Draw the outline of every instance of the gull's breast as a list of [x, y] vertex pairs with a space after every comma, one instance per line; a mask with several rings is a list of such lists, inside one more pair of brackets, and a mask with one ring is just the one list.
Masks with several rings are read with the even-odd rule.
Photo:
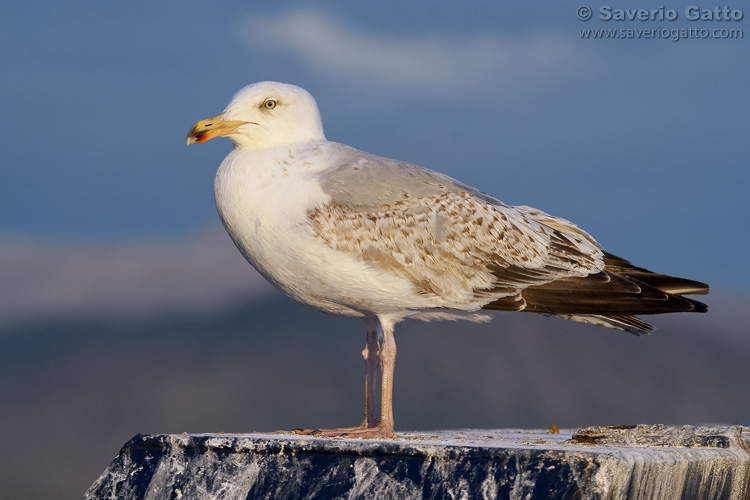
[[307, 173], [294, 168], [283, 156], [274, 158], [248, 151], [235, 151], [226, 158], [216, 175], [215, 192], [217, 211], [228, 233], [244, 257], [270, 282], [289, 296], [300, 302], [334, 314], [353, 315], [396, 313], [404, 309], [425, 307], [424, 298], [417, 295], [409, 281], [371, 265], [349, 254], [333, 249], [311, 229], [309, 215], [313, 209], [331, 201], [314, 173]]

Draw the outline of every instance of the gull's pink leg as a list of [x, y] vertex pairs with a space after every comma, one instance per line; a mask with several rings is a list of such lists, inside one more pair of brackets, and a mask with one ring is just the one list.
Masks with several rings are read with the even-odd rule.
[[[296, 434], [327, 436], [331, 437], [338, 436], [364, 438], [389, 438], [394, 436], [394, 425], [392, 409], [392, 397], [393, 379], [396, 351], [396, 346], [393, 334], [393, 326], [389, 324], [382, 326], [383, 334], [383, 341], [382, 346], [378, 346], [377, 331], [377, 323], [367, 321], [367, 344], [362, 353], [365, 364], [365, 415], [363, 423], [356, 427], [331, 429], [316, 429], [296, 430]], [[382, 369], [381, 392], [381, 418], [377, 420], [375, 405], [375, 388], [377, 381], [377, 371], [379, 365]]]
[[373, 324], [372, 329], [368, 324], [366, 346], [362, 353], [365, 365], [365, 413], [364, 420], [361, 427], [367, 428], [374, 427], [377, 423], [377, 417], [375, 401], [375, 397], [377, 381], [377, 375], [380, 365], [377, 326]]
[[379, 354], [382, 372], [381, 393], [381, 419], [372, 431], [378, 431], [367, 437], [393, 437], [394, 431], [393, 405], [392, 398], [395, 361], [397, 350], [393, 332], [393, 326], [382, 324], [383, 340]]

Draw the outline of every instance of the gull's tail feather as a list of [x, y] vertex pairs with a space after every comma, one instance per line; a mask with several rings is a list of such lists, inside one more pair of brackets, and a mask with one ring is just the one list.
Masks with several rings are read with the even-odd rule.
[[697, 294], [704, 295], [709, 293], [710, 289], [709, 285], [701, 282], [654, 273], [648, 270], [634, 266], [629, 261], [605, 252], [604, 255], [605, 269], [615, 274], [633, 278], [648, 284], [665, 292], [677, 295], [692, 294]]
[[709, 309], [706, 304], [683, 296], [683, 294], [707, 294], [710, 290], [709, 286], [700, 282], [659, 274], [634, 266], [630, 262], [610, 254], [605, 254], [605, 267], [602, 272], [582, 277], [567, 277], [542, 285], [527, 287], [516, 296], [502, 298], [485, 305], [482, 309], [509, 310], [518, 310], [556, 316], [561, 318], [624, 330], [637, 335], [647, 334], [654, 330], [651, 325], [635, 316], [677, 312], [705, 312]]
[[620, 329], [637, 336], [648, 335], [655, 329], [652, 325], [634, 316], [622, 316], [574, 315], [554, 315], [557, 317], [564, 319], [606, 327]]

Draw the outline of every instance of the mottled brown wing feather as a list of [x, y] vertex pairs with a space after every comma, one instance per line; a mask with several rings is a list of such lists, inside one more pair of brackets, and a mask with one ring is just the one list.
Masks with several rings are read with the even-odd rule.
[[332, 203], [309, 212], [309, 220], [314, 233], [334, 249], [352, 254], [358, 258], [410, 280], [419, 293], [435, 295], [445, 299], [445, 307], [460, 303], [481, 306], [495, 298], [516, 295], [519, 290], [532, 286], [553, 282], [560, 278], [598, 273], [603, 266], [602, 254], [595, 242], [582, 232], [565, 233], [562, 229], [567, 221], [560, 221], [560, 229], [542, 224], [515, 207], [493, 204], [467, 193], [448, 192], [439, 195], [400, 201], [377, 208], [348, 206]]

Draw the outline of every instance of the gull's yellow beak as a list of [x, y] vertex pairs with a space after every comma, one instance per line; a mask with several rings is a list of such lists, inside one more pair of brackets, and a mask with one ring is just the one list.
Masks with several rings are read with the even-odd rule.
[[215, 137], [228, 135], [236, 131], [239, 127], [249, 122], [239, 121], [223, 120], [223, 113], [214, 117], [197, 122], [189, 131], [187, 137], [187, 145], [194, 143], [203, 143]]

